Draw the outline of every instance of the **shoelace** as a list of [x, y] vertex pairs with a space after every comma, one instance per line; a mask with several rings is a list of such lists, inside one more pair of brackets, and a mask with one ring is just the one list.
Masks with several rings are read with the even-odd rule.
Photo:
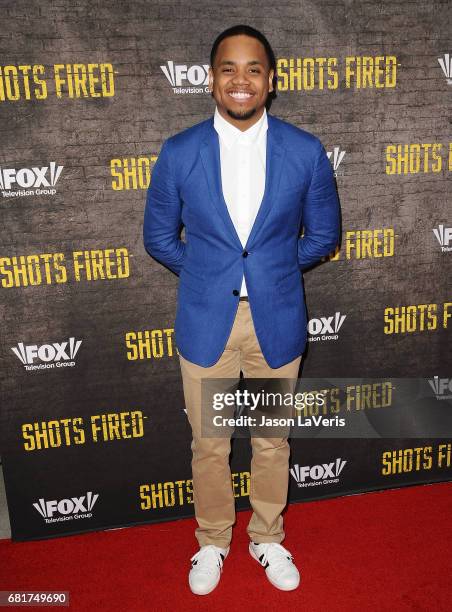
[[283, 568], [286, 564], [288, 560], [292, 561], [293, 557], [288, 550], [281, 545], [277, 543], [271, 543], [266, 546], [265, 552], [259, 557], [259, 560], [263, 566], [267, 566], [267, 562], [277, 571]]
[[207, 545], [200, 548], [200, 550], [191, 557], [192, 567], [196, 567], [197, 571], [201, 571], [210, 574], [215, 571], [215, 566], [218, 565], [221, 571], [223, 564], [223, 557], [217, 548], [213, 545]]

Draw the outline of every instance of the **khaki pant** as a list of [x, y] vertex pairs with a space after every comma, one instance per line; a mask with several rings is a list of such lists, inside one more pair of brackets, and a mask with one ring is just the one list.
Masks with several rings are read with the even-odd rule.
[[[192, 430], [192, 468], [195, 515], [198, 525], [195, 534], [200, 546], [212, 544], [225, 548], [230, 545], [235, 515], [235, 500], [233, 492], [229, 462], [230, 437], [202, 437], [201, 432], [201, 379], [205, 377], [239, 379], [241, 369], [245, 378], [269, 378], [276, 377], [297, 379], [301, 356], [279, 368], [273, 369], [268, 365], [263, 356], [255, 332], [248, 301], [239, 301], [236, 317], [224, 351], [217, 363], [210, 367], [202, 367], [187, 360], [179, 354], [187, 414]], [[287, 502], [289, 471], [288, 463], [290, 450], [287, 438], [263, 438], [251, 437], [252, 450], [250, 496], [250, 501], [253, 511], [247, 530], [250, 539], [257, 543], [282, 542], [285, 536], [281, 513]]]

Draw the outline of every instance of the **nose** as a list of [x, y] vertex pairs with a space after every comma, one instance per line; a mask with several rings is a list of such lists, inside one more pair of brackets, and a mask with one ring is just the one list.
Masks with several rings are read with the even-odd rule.
[[233, 84], [248, 84], [249, 80], [245, 68], [243, 71], [239, 69], [235, 75], [234, 74], [233, 81], [232, 79]]

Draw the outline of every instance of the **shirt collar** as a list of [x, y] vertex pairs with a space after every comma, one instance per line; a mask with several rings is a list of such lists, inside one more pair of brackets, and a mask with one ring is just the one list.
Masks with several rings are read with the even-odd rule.
[[245, 131], [242, 131], [222, 117], [218, 110], [218, 107], [215, 107], [214, 120], [214, 126], [216, 130], [221, 137], [223, 142], [229, 150], [237, 140], [235, 139], [240, 139], [240, 142], [247, 144], [254, 144], [264, 135], [268, 127], [267, 113], [265, 107], [262, 115], [258, 121]]

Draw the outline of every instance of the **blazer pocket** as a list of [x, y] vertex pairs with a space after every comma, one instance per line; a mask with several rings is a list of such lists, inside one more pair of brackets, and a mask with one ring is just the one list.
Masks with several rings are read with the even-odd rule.
[[302, 197], [305, 191], [303, 183], [302, 185], [296, 185], [286, 186], [279, 189], [278, 193], [280, 197], [285, 197], [290, 196], [294, 197], [298, 196], [300, 198]]
[[279, 191], [280, 194], [284, 194], [294, 192], [301, 192], [302, 190], [302, 186], [300, 185], [288, 185], [290, 186], [285, 186], [280, 188]]
[[179, 284], [187, 287], [194, 292], [200, 295], [204, 295], [205, 283], [205, 277], [184, 267], [181, 272], [179, 278]]
[[297, 285], [301, 285], [301, 271], [298, 269], [292, 271], [282, 278], [277, 284], [277, 288], [280, 293], [284, 293], [292, 289], [296, 289]]

